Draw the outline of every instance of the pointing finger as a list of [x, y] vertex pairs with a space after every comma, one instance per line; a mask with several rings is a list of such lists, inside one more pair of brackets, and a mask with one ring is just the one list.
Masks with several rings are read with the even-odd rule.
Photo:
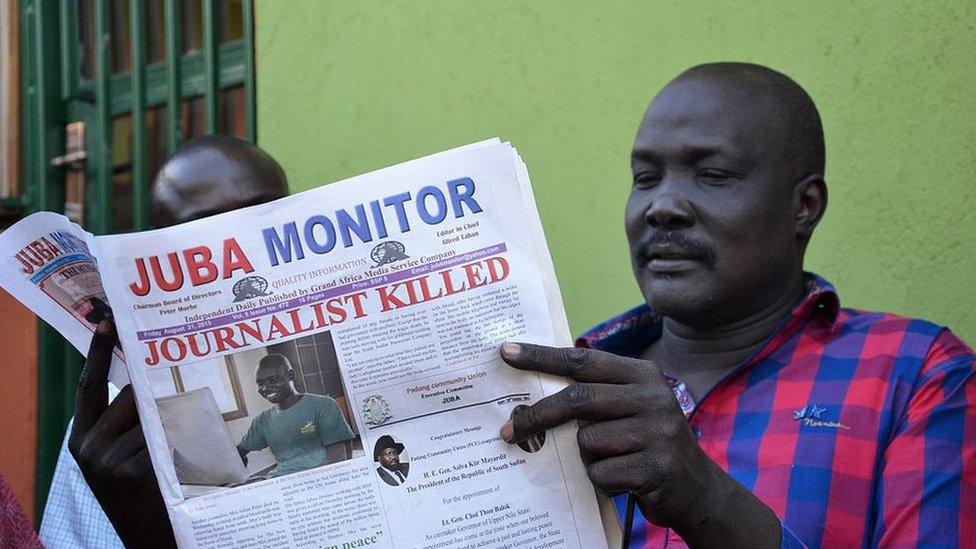
[[519, 442], [538, 432], [553, 428], [573, 420], [603, 421], [628, 417], [638, 412], [640, 408], [620, 385], [608, 384], [574, 383], [555, 394], [540, 400], [534, 404], [515, 411], [512, 420], [503, 426], [500, 434], [506, 442]]
[[632, 491], [640, 495], [655, 487], [646, 479], [655, 477], [650, 471], [654, 468], [650, 463], [651, 457], [645, 452], [614, 456], [591, 463], [587, 467], [587, 473], [594, 485], [603, 492], [610, 494]]
[[577, 381], [595, 383], [625, 384], [636, 380], [639, 361], [595, 350], [574, 347], [560, 348], [529, 344], [508, 342], [501, 346], [501, 356], [506, 363], [518, 369], [536, 371], [571, 378]]

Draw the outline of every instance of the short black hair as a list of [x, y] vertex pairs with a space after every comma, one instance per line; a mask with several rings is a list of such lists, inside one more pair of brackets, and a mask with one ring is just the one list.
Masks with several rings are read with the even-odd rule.
[[232, 136], [217, 134], [211, 134], [192, 139], [182, 144], [178, 149], [158, 170], [150, 194], [150, 215], [154, 223], [159, 226], [165, 226], [175, 222], [161, 199], [167, 193], [184, 193], [188, 191], [182, 186], [194, 184], [183, 181], [168, 179], [167, 166], [190, 158], [202, 152], [214, 153], [226, 158], [237, 161], [236, 164], [243, 167], [253, 179], [268, 187], [274, 194], [284, 196], [288, 194], [287, 178], [284, 169], [272, 156], [254, 144]]
[[750, 92], [764, 95], [772, 100], [776, 110], [775, 118], [782, 123], [791, 139], [789, 145], [799, 178], [814, 174], [825, 174], [825, 141], [822, 121], [818, 110], [813, 100], [806, 90], [790, 77], [773, 69], [758, 64], [742, 62], [717, 62], [697, 65], [684, 71], [673, 81], [701, 78], [724, 81], [734, 85], [746, 87]]
[[277, 162], [269, 155], [251, 142], [233, 136], [221, 134], [209, 134], [193, 138], [181, 144], [170, 158], [177, 158], [184, 155], [188, 155], [200, 149], [217, 149], [232, 154], [239, 151], [248, 154], [254, 154], [260, 157], [265, 157], [271, 163], [277, 165]]
[[284, 355], [277, 353], [270, 353], [259, 360], [258, 369], [263, 368], [282, 368], [290, 372], [293, 368], [288, 358]]

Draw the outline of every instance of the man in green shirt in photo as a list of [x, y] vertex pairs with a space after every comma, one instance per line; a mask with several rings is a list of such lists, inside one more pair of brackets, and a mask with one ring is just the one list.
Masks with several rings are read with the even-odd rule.
[[287, 357], [273, 353], [265, 356], [260, 361], [255, 375], [259, 393], [274, 405], [260, 413], [253, 421], [248, 431], [237, 446], [242, 458], [246, 462], [246, 453], [269, 448], [277, 460], [277, 465], [269, 472], [268, 477], [281, 476], [347, 459], [344, 442], [356, 437], [332, 397], [298, 393], [294, 386], [295, 373]]

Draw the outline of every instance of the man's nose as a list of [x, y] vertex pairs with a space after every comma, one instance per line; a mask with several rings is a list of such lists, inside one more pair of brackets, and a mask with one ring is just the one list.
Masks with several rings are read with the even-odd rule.
[[648, 208], [645, 213], [645, 220], [651, 227], [661, 230], [670, 230], [686, 228], [693, 226], [695, 222], [695, 215], [693, 209], [686, 199], [676, 192], [674, 182], [662, 182]]

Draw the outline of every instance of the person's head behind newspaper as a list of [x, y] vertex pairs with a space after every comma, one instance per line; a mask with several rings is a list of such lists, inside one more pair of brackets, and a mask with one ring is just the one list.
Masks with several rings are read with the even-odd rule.
[[233, 137], [221, 135], [208, 135], [188, 141], [162, 166], [157, 175], [151, 191], [150, 210], [153, 223], [160, 228], [271, 201], [287, 195], [287, 179], [281, 166], [269, 155], [255, 145]]
[[296, 395], [297, 392], [293, 384], [295, 373], [287, 357], [276, 353], [271, 353], [260, 359], [255, 375], [259, 394], [273, 404], [279, 404]]
[[377, 442], [374, 451], [374, 460], [379, 462], [383, 466], [389, 469], [394, 469], [400, 464], [399, 457], [405, 447], [402, 443], [396, 442], [390, 435], [382, 435]]

